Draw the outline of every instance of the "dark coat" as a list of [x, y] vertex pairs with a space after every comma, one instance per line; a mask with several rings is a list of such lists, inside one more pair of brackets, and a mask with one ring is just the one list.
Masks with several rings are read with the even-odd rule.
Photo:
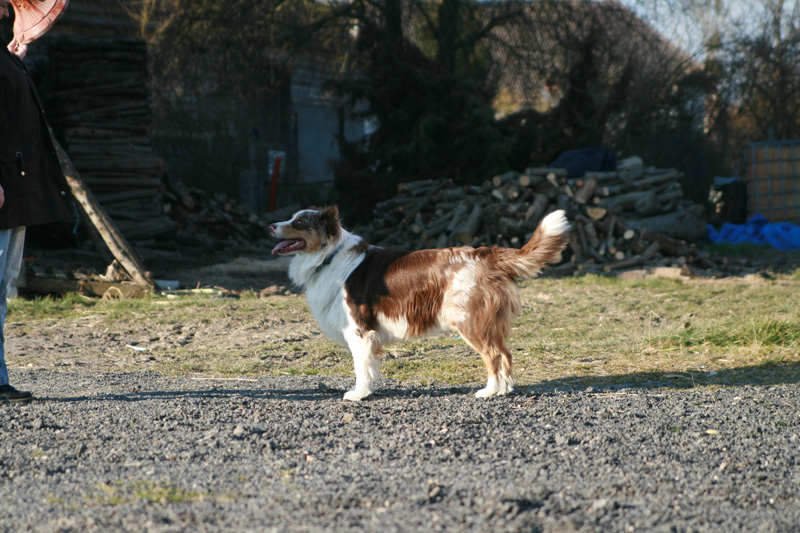
[[63, 174], [51, 139], [39, 96], [23, 62], [0, 44], [0, 184], [4, 189], [5, 203], [0, 209], [0, 230], [21, 226], [26, 226], [68, 220], [71, 216], [72, 210], [69, 204], [69, 188]]

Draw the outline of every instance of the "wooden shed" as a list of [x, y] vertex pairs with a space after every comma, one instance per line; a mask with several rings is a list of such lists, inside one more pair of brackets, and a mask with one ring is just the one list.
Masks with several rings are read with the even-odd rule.
[[769, 222], [800, 222], [800, 140], [788, 140], [751, 143], [747, 146], [743, 157], [744, 173], [748, 197], [748, 217], [761, 213]]

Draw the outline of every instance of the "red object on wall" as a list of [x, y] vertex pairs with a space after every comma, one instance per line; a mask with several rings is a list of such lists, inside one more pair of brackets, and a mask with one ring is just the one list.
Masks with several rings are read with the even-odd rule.
[[276, 199], [277, 185], [281, 162], [282, 162], [282, 158], [279, 156], [277, 156], [274, 161], [270, 184], [269, 207], [270, 212], [275, 210], [276, 206]]

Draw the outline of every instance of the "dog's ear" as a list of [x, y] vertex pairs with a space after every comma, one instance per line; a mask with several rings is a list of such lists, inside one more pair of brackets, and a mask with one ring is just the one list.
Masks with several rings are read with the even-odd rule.
[[341, 225], [339, 219], [339, 213], [337, 205], [326, 206], [319, 211], [319, 219], [322, 226], [325, 230], [326, 234], [330, 239], [334, 239], [339, 236]]

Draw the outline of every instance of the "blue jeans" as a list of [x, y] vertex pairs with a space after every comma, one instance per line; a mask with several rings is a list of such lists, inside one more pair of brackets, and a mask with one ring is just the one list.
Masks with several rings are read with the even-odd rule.
[[6, 385], [9, 381], [7, 367], [5, 361], [5, 349], [4, 328], [7, 309], [7, 302], [8, 290], [11, 283], [18, 275], [21, 267], [25, 235], [25, 226], [0, 231], [0, 385]]

